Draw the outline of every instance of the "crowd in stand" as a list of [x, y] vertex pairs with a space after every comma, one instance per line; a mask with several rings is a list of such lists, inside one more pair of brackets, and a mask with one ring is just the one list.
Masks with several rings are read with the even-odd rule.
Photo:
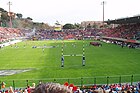
[[104, 36], [109, 37], [121, 38], [126, 39], [131, 39], [140, 40], [140, 23], [138, 24], [134, 24], [120, 25], [117, 27], [112, 28], [100, 29], [93, 29], [95, 28], [87, 29], [65, 29], [61, 31], [47, 30], [37, 30], [35, 33], [36, 37], [39, 39], [63, 39], [61, 38], [68, 39], [79, 39], [83, 38], [84, 35], [85, 39], [87, 37]]
[[64, 29], [60, 31], [50, 30], [46, 30], [42, 29], [40, 30], [32, 29], [34, 30], [30, 29], [24, 29], [24, 30], [13, 28], [0, 27], [0, 42], [3, 42], [8, 41], [14, 39], [18, 37], [23, 37], [27, 36], [25, 37], [32, 39], [32, 37], [36, 37], [39, 40], [45, 40], [50, 39], [48, 40], [55, 39], [82, 39], [83, 37], [86, 38], [98, 36], [114, 37], [116, 38], [131, 39], [140, 40], [140, 23], [136, 24], [130, 24], [120, 25], [116, 27], [112, 28], [100, 29], [96, 29], [92, 28], [88, 29], [65, 29], [64, 31]]
[[140, 40], [140, 23], [136, 23], [138, 24], [131, 24], [119, 25], [119, 26], [114, 28], [110, 28], [102, 30], [101, 31], [105, 36], [110, 37], [120, 38], [129, 39], [133, 39]]
[[84, 85], [81, 87], [73, 85], [75, 84], [70, 84], [67, 82], [66, 82], [63, 84], [62, 85], [58, 83], [51, 83], [53, 82], [48, 83], [44, 83], [40, 82], [37, 86], [33, 82], [31, 86], [29, 84], [27, 87], [23, 88], [19, 88], [15, 89], [11, 86], [9, 88], [1, 87], [1, 89], [0, 93], [140, 93], [140, 84], [139, 82], [133, 85], [128, 84], [130, 83], [120, 84], [111, 84], [107, 85], [103, 84], [101, 85], [97, 85], [93, 84], [95, 85], [85, 86]]
[[99, 30], [97, 29], [85, 29], [87, 30], [79, 29], [64, 29], [60, 31], [50, 30], [36, 30], [35, 32], [35, 36], [40, 40], [42, 40], [51, 39], [49, 40], [54, 39], [82, 39], [83, 35], [85, 37], [91, 37], [96, 36]]
[[10, 40], [17, 39], [15, 38], [20, 37], [24, 34], [18, 29], [14, 28], [0, 27], [0, 42], [8, 42]]
[[131, 85], [127, 83], [125, 84], [117, 84], [103, 85], [98, 85], [100, 86], [94, 85], [92, 86], [88, 89], [83, 89], [84, 91], [88, 91], [88, 93], [140, 93], [140, 83], [138, 83], [135, 85]]

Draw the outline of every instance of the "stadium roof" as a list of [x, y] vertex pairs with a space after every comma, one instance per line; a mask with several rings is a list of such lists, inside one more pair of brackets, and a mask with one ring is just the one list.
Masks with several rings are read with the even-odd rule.
[[125, 24], [136, 23], [140, 23], [140, 15], [131, 17], [116, 19], [114, 20], [109, 20], [108, 18], [108, 21], [104, 21], [108, 24]]

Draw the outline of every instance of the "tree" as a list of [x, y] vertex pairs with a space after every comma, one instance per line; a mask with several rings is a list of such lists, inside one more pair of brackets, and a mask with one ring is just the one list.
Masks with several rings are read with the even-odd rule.
[[9, 20], [8, 13], [6, 12], [2, 12], [1, 19], [3, 20], [7, 20], [8, 21]]
[[6, 27], [8, 22], [9, 22], [9, 19], [8, 12], [4, 11], [5, 12], [2, 12], [1, 16], [1, 20], [2, 26]]
[[78, 29], [80, 28], [80, 24], [79, 23], [75, 23], [74, 26], [77, 30]]
[[25, 18], [32, 21], [33, 19], [30, 17]]
[[75, 26], [72, 24], [68, 23], [64, 25], [63, 28], [64, 29], [75, 29]]
[[8, 12], [2, 8], [0, 8], [0, 11], [3, 12]]
[[17, 13], [16, 16], [20, 19], [24, 16], [20, 13]]

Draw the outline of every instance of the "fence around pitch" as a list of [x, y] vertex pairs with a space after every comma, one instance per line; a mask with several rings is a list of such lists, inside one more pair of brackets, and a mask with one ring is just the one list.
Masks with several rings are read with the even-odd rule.
[[14, 80], [10, 79], [2, 80], [1, 78], [0, 82], [4, 82], [6, 83], [6, 87], [8, 87], [12, 86], [14, 89], [19, 88], [25, 88], [29, 85], [32, 86], [32, 83], [39, 84], [39, 82], [51, 82], [63, 84], [66, 82], [70, 83], [68, 84], [73, 84], [77, 86], [82, 87], [83, 85], [86, 86], [91, 86], [95, 84], [97, 85], [108, 84], [106, 85], [111, 84], [120, 83], [118, 84], [126, 83], [130, 83], [132, 86], [134, 83], [135, 82], [139, 82], [140, 80], [140, 75], [122, 75], [120, 76], [102, 76], [92, 77], [88, 77], [72, 78], [57, 78], [41, 79], [34, 79], [30, 80], [16, 79]]

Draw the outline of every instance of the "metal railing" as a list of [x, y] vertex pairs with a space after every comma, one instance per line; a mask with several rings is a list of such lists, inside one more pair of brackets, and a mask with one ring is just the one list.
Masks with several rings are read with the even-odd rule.
[[91, 86], [95, 84], [98, 85], [106, 84], [105, 85], [111, 84], [115, 84], [118, 83], [116, 84], [128, 83], [132, 85], [136, 82], [139, 82], [140, 80], [140, 75], [121, 75], [119, 76], [101, 76], [91, 77], [87, 77], [71, 78], [54, 78], [38, 79], [27, 80], [23, 79], [0, 79], [0, 82], [4, 82], [6, 83], [6, 87], [12, 86], [14, 89], [18, 88], [22, 88], [22, 87], [24, 88], [28, 86], [28, 85], [32, 86], [32, 82], [33, 83], [39, 84], [39, 82], [51, 82], [63, 84], [66, 82], [70, 83], [68, 84], [73, 84], [77, 86], [82, 87], [83, 85], [86, 86]]

